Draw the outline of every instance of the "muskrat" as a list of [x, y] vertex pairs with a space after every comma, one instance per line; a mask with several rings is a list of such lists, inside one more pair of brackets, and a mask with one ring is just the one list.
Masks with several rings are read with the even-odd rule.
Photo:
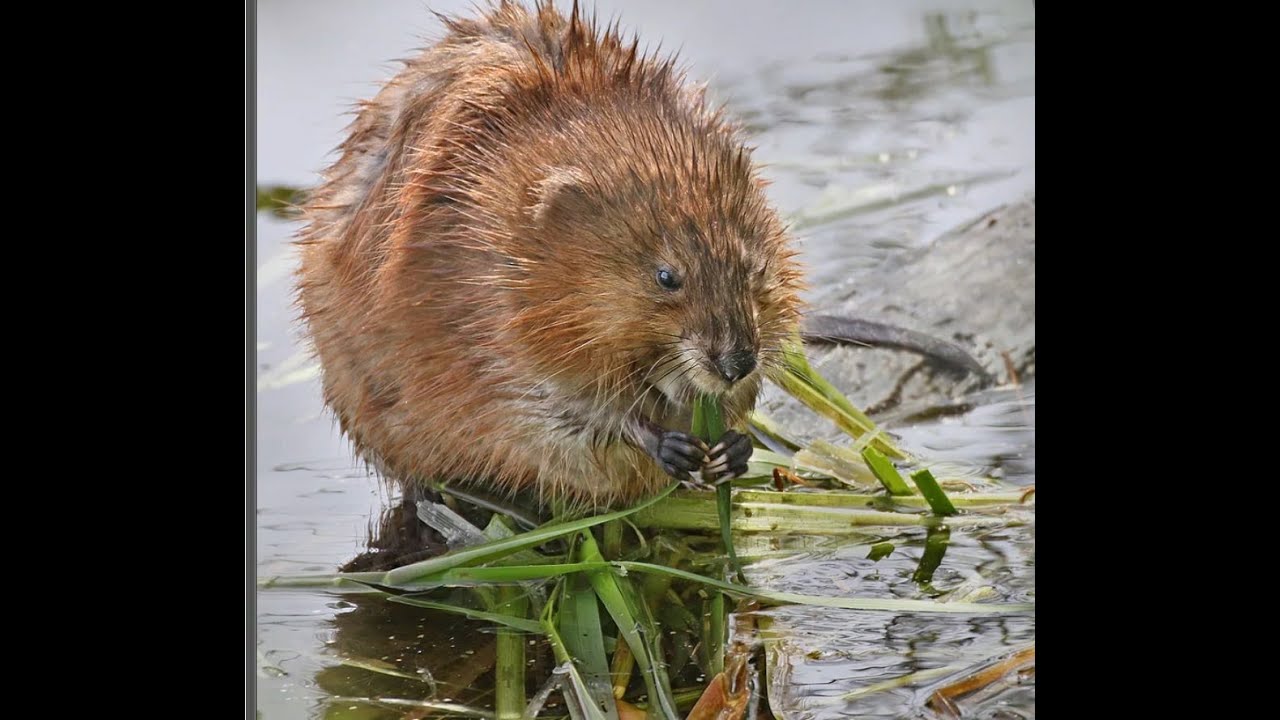
[[[797, 335], [803, 280], [791, 243], [738, 128], [668, 59], [640, 52], [636, 38], [624, 42], [616, 24], [603, 31], [575, 5], [567, 16], [541, 1], [531, 10], [504, 0], [473, 19], [444, 16], [445, 36], [405, 65], [370, 101], [362, 102], [338, 157], [304, 207], [297, 299], [321, 366], [324, 399], [357, 452], [380, 473], [404, 481], [442, 476], [592, 507], [634, 502], [699, 469], [703, 481], [720, 482], [744, 473], [753, 447], [743, 425], [760, 392], [762, 372], [780, 365], [782, 344]], [[701, 393], [720, 397], [728, 433], [712, 447], [689, 435], [692, 400]]]

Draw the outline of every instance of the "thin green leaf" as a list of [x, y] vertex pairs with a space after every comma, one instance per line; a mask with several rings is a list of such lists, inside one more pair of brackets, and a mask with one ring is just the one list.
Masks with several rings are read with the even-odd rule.
[[623, 521], [619, 520], [615, 520], [604, 524], [602, 528], [602, 540], [604, 553], [608, 559], [620, 559], [623, 537]]
[[[747, 503], [808, 506], [819, 507], [840, 507], [854, 509], [882, 504], [898, 507], [928, 508], [928, 501], [921, 495], [887, 497], [877, 494], [854, 493], [839, 491], [829, 491], [791, 490], [784, 492], [768, 490], [740, 489], [735, 494], [736, 502]], [[961, 493], [948, 496], [957, 507], [980, 507], [1018, 504], [1022, 497], [1022, 492], [1005, 492], [1001, 493]], [[653, 507], [652, 511], [661, 512], [669, 503], [704, 497], [699, 493], [684, 491], [673, 493], [668, 500]]]
[[[750, 532], [822, 535], [840, 535], [856, 532], [868, 526], [931, 526], [946, 522], [960, 526], [1010, 525], [1010, 518], [973, 516], [948, 520], [935, 515], [819, 505], [809, 506], [785, 503], [755, 503], [735, 497], [734, 532]], [[705, 499], [672, 498], [666, 503], [636, 516], [635, 522], [642, 527], [687, 530], [716, 531], [720, 525], [717, 511], [709, 497]], [[868, 496], [874, 504], [877, 496]]]
[[784, 349], [784, 369], [770, 375], [770, 379], [816, 412], [829, 418], [854, 438], [860, 438], [869, 434], [874, 445], [888, 456], [906, 460], [907, 455], [895, 446], [870, 418], [851, 404], [841, 393], [810, 366], [799, 342], [790, 342]]
[[926, 499], [935, 514], [940, 515], [955, 515], [957, 510], [930, 472], [925, 468], [911, 474], [912, 479], [921, 493]]
[[897, 496], [908, 496], [914, 494], [889, 459], [873, 447], [867, 447], [862, 452], [862, 457], [877, 479], [883, 484], [890, 494]]
[[669, 720], [678, 720], [680, 716], [675, 705], [660, 648], [655, 652], [656, 639], [660, 638], [645, 605], [637, 599], [628, 580], [620, 577], [605, 565], [594, 540], [589, 532], [583, 532], [579, 556], [585, 563], [604, 565], [587, 573], [590, 582], [633, 654], [652, 703], [649, 714]]
[[562, 588], [561, 599], [557, 616], [559, 628], [566, 649], [581, 672], [590, 698], [593, 702], [609, 720], [618, 720], [617, 710], [612, 691], [612, 684], [606, 655], [597, 597], [587, 577], [581, 573], [567, 578]]
[[559, 563], [534, 565], [490, 567], [456, 568], [421, 578], [417, 582], [430, 584], [433, 586], [478, 583], [492, 584], [521, 582], [558, 577], [568, 573], [595, 570], [597, 566], [591, 563]]
[[895, 548], [894, 544], [890, 542], [882, 542], [871, 545], [867, 558], [873, 561], [877, 561], [891, 554]]
[[394, 587], [405, 585], [417, 579], [448, 569], [487, 562], [522, 549], [535, 546], [557, 538], [612, 520], [621, 518], [642, 510], [666, 497], [678, 484], [673, 483], [654, 497], [631, 508], [592, 517], [552, 524], [505, 539], [452, 551], [440, 556], [390, 570], [381, 578], [381, 584]]
[[[968, 603], [943, 603], [913, 600], [841, 598], [814, 596], [763, 590], [725, 582], [677, 569], [645, 563], [621, 561], [611, 563], [597, 561], [537, 566], [521, 568], [527, 576], [547, 578], [578, 572], [596, 573], [615, 570], [646, 572], [664, 572], [679, 578], [691, 580], [723, 590], [737, 596], [753, 597], [774, 605], [806, 605], [861, 610], [905, 612], [988, 613], [1014, 613], [1034, 610], [1034, 604], [1009, 604], [999, 605]], [[445, 577], [454, 572], [472, 573], [471, 580], [477, 582], [499, 582], [488, 578], [491, 573], [510, 570], [510, 568], [470, 568], [443, 572], [440, 576]], [[375, 588], [370, 588], [369, 592], [381, 592]], [[955, 524], [956, 520], [950, 520], [947, 524]]]
[[544, 606], [544, 610], [540, 623], [547, 636], [556, 660], [564, 670], [567, 679], [563, 682], [562, 692], [572, 720], [608, 720], [600, 709], [591, 700], [591, 694], [581, 674], [558, 631], [553, 619], [556, 615], [556, 600], [563, 587], [562, 583], [552, 595], [551, 600]]
[[728, 637], [726, 603], [724, 593], [712, 591], [708, 604], [709, 608], [708, 613], [706, 639], [709, 660], [708, 677], [713, 677], [724, 670], [724, 655]]
[[[527, 698], [525, 687], [525, 674], [526, 643], [524, 634], [500, 626], [496, 642], [495, 695], [495, 711], [499, 720], [518, 720], [522, 717]], [[516, 586], [503, 586], [498, 589], [499, 606], [517, 617], [528, 612], [529, 600], [523, 588]]]
[[[704, 440], [710, 448], [721, 439], [725, 432], [719, 400], [706, 395], [699, 395], [694, 405], [693, 412], [692, 433]], [[732, 488], [729, 482], [717, 484], [716, 491], [719, 527], [723, 550], [727, 554], [736, 577], [743, 585], [747, 582], [734, 546], [732, 534]]]

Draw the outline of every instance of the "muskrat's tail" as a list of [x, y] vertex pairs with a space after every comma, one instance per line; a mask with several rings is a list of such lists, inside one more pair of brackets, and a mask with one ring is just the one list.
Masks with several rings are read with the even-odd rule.
[[807, 342], [846, 345], [854, 345], [903, 350], [917, 353], [950, 368], [975, 374], [987, 380], [991, 379], [990, 373], [975, 359], [959, 345], [918, 332], [890, 325], [858, 318], [821, 315], [806, 316], [802, 330], [802, 337]]

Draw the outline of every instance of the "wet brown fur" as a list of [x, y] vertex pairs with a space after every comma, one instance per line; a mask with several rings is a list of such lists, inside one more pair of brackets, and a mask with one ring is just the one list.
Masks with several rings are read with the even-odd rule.
[[[476, 19], [444, 18], [447, 36], [418, 56], [361, 107], [336, 160], [305, 208], [297, 299], [323, 370], [324, 398], [359, 453], [392, 478], [456, 477], [499, 490], [534, 490], [540, 496], [591, 506], [624, 504], [652, 494], [672, 481], [634, 442], [635, 419], [641, 415], [668, 429], [689, 430], [689, 398], [708, 383], [704, 360], [687, 345], [726, 351], [735, 343], [750, 343], [762, 367], [724, 393], [727, 421], [739, 426], [756, 401], [762, 370], [779, 363], [780, 343], [796, 329], [800, 278], [787, 237], [735, 127], [708, 106], [672, 61], [643, 54], [614, 27], [601, 31], [575, 8], [567, 17], [546, 3], [529, 10], [505, 0]], [[678, 269], [685, 283], [677, 293], [664, 290], [653, 279], [659, 263]]]

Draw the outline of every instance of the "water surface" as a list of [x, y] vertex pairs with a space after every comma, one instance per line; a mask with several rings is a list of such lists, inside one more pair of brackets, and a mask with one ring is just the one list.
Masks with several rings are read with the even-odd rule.
[[[816, 307], [833, 300], [891, 255], [920, 246], [988, 210], [1034, 193], [1034, 8], [1031, 2], [807, 2], [647, 0], [597, 3], [603, 17], [616, 13], [646, 41], [680, 48], [692, 76], [711, 80], [711, 93], [750, 126], [779, 208], [794, 220]], [[392, 498], [358, 465], [321, 406], [316, 370], [305, 358], [289, 297], [292, 223], [261, 212], [257, 218], [258, 436], [258, 575], [329, 572], [361, 552], [370, 523]], [[392, 71], [391, 60], [409, 55], [439, 28], [420, 0], [351, 3], [332, 0], [262, 0], [258, 10], [258, 168], [260, 184], [308, 185], [331, 158], [353, 101], [369, 95]], [[337, 702], [332, 698], [390, 692], [385, 675], [337, 664], [338, 655], [358, 656], [414, 673], [444, 653], [456, 658], [485, 652], [481, 626], [454, 619], [425, 621], [414, 609], [308, 591], [258, 594], [259, 709], [263, 718], [400, 717], [404, 714]], [[1034, 641], [1034, 618], [925, 617], [781, 607], [767, 612], [785, 632], [789, 673], [777, 694], [793, 717], [914, 716], [921, 702], [919, 688], [883, 692], [853, 704], [824, 700], [910, 671], [981, 659]], [[753, 556], [752, 582], [799, 592], [829, 592], [832, 586], [860, 596], [919, 597], [920, 586], [910, 580], [923, 549], [922, 529], [846, 538], [796, 537], [743, 547]], [[984, 393], [966, 415], [894, 430], [925, 456], [955, 461], [978, 472], [1000, 471], [1017, 484], [1034, 484], [1034, 389], [1034, 385]], [[938, 591], [988, 585], [1008, 601], [1034, 600], [1034, 516], [1028, 509], [1026, 527], [957, 533], [932, 583]], [[1034, 685], [1010, 690], [973, 709], [979, 717], [1033, 717]], [[440, 688], [475, 688], [467, 666], [433, 670]], [[888, 539], [899, 549], [879, 561], [867, 560], [869, 545]], [[463, 12], [470, 3], [436, 1], [432, 9]], [[423, 694], [421, 681], [395, 679], [406, 693]], [[832, 211], [852, 203], [867, 211], [851, 214]]]

